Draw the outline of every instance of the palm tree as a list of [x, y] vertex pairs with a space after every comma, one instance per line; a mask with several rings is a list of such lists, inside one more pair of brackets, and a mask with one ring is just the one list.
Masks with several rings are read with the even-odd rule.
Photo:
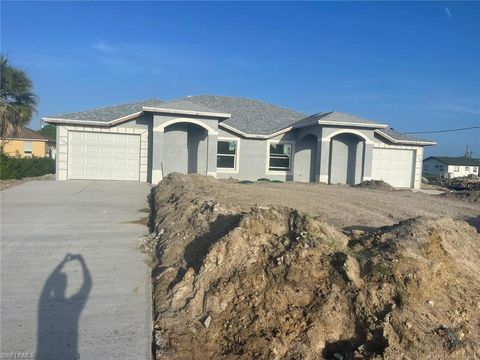
[[33, 86], [32, 82], [26, 73], [9, 65], [8, 61], [5, 57], [0, 55], [0, 137], [3, 139], [12, 137], [18, 134], [23, 127], [29, 123], [33, 114], [36, 110], [36, 106], [39, 98], [33, 92]]

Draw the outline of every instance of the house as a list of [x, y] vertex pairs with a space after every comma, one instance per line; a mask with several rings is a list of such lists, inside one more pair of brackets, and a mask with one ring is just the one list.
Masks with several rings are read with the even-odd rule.
[[480, 159], [476, 159], [468, 157], [457, 157], [435, 156], [427, 157], [423, 162], [423, 173], [428, 176], [432, 176], [446, 178], [450, 178], [463, 177], [471, 175], [479, 176], [480, 163]]
[[199, 95], [169, 101], [149, 100], [42, 118], [44, 122], [57, 125], [57, 176], [58, 180], [73, 179], [102, 179], [139, 181], [155, 183], [171, 172], [198, 173], [223, 178], [251, 179], [268, 178], [272, 180], [352, 184], [371, 179], [381, 179], [397, 187], [420, 188], [424, 146], [435, 145], [434, 142], [395, 132], [385, 124], [334, 111], [310, 115], [256, 100], [236, 97]]
[[42, 135], [31, 129], [24, 127], [20, 132], [18, 136], [12, 138], [2, 139], [3, 147], [5, 153], [12, 156], [27, 157], [47, 157], [47, 145], [48, 139]]

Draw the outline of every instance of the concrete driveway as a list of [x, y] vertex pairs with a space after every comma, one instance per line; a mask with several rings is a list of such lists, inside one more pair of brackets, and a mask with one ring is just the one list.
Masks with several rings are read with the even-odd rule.
[[33, 181], [0, 192], [1, 208], [1, 334], [0, 353], [26, 353], [39, 359], [145, 359], [151, 357], [151, 298], [149, 269], [145, 262], [145, 258], [136, 248], [138, 238], [146, 232], [146, 227], [131, 222], [148, 215], [138, 210], [148, 207], [146, 197], [150, 189], [149, 185], [132, 182], [79, 181]]

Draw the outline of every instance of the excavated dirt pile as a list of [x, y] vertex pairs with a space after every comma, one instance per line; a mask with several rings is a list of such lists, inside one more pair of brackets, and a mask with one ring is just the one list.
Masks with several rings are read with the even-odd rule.
[[437, 196], [457, 199], [474, 203], [480, 202], [480, 190], [464, 190], [466, 191], [450, 192], [446, 192]]
[[392, 191], [397, 190], [389, 184], [381, 180], [366, 180], [356, 185], [354, 187], [361, 188], [377, 190], [387, 190]]
[[281, 207], [254, 206], [248, 209], [240, 209], [215, 202], [215, 186], [222, 186], [220, 181], [206, 177], [174, 175], [162, 181], [150, 199], [155, 213], [150, 219], [156, 264], [153, 271], [154, 299], [154, 351], [157, 359], [473, 359], [480, 348], [480, 238], [475, 229], [464, 222], [447, 218], [431, 219], [419, 217], [369, 233], [354, 231], [350, 237], [326, 223], [293, 209]]

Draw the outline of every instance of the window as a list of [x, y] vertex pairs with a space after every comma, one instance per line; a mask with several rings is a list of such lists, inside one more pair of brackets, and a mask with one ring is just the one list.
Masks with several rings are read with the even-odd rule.
[[291, 165], [292, 144], [282, 143], [269, 143], [269, 164], [268, 169], [271, 171], [290, 171]]
[[467, 166], [465, 166], [465, 171], [469, 171], [469, 167]]
[[33, 155], [32, 154], [32, 142], [30, 141], [24, 141], [24, 155], [29, 156]]
[[459, 166], [454, 166], [454, 172], [459, 172]]
[[473, 173], [477, 173], [478, 169], [477, 167], [473, 167], [472, 169]]
[[217, 168], [224, 169], [235, 170], [237, 162], [237, 154], [238, 148], [236, 140], [219, 140], [217, 144]]

